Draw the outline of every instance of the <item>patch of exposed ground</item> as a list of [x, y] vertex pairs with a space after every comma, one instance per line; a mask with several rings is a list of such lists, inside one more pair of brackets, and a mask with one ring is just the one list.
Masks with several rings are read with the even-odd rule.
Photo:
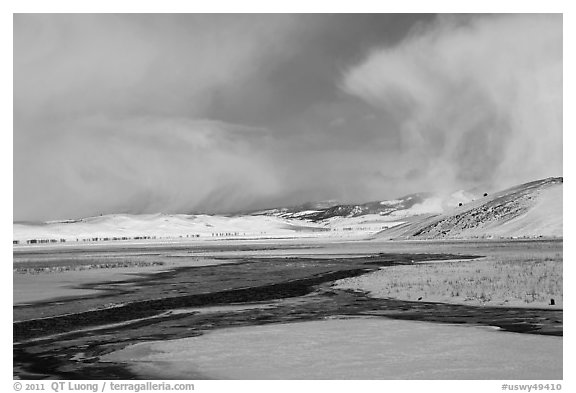
[[438, 302], [484, 306], [539, 307], [550, 309], [563, 309], [562, 254], [558, 254], [544, 257], [535, 253], [532, 257], [518, 258], [511, 257], [496, 259], [434, 263], [424, 263], [407, 266], [392, 266], [361, 276], [337, 281], [333, 288], [367, 291], [371, 297], [399, 299], [413, 301]]

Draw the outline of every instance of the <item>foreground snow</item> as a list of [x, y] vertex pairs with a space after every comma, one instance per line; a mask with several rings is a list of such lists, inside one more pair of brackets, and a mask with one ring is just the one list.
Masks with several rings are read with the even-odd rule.
[[192, 378], [237, 379], [506, 379], [562, 379], [562, 338], [496, 331], [492, 328], [458, 326], [434, 323], [362, 318], [315, 321], [290, 324], [278, 324], [217, 330], [199, 337], [136, 344], [119, 351], [103, 356], [102, 360], [128, 363], [134, 371], [144, 377], [185, 379]]
[[[109, 289], [108, 284], [132, 279], [136, 276], [143, 276], [157, 273], [180, 267], [192, 266], [196, 267], [218, 265], [231, 262], [227, 261], [203, 257], [187, 258], [179, 258], [175, 261], [157, 255], [154, 259], [161, 260], [162, 264], [155, 265], [108, 268], [89, 268], [85, 265], [81, 265], [76, 269], [61, 271], [54, 269], [33, 274], [13, 273], [13, 305], [17, 306], [41, 301], [45, 302], [60, 299], [100, 294]], [[15, 268], [27, 268], [27, 261], [19, 258], [14, 265]], [[67, 266], [67, 257], [59, 258], [62, 266]], [[114, 262], [115, 258], [109, 258], [109, 262]]]

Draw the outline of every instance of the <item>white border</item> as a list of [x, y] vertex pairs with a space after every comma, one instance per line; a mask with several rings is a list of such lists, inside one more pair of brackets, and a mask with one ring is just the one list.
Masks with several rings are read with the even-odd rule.
[[[298, 0], [278, 2], [246, 0], [239, 1], [199, 2], [166, 0], [160, 1], [143, 0], [139, 1], [104, 0], [88, 2], [68, 0], [46, 0], [14, 1], [2, 2], [1, 28], [2, 32], [2, 51], [5, 55], [2, 62], [2, 120], [3, 126], [2, 145], [2, 179], [5, 184], [10, 184], [10, 191], [6, 188], [2, 195], [2, 254], [3, 258], [2, 275], [2, 309], [5, 315], [12, 315], [12, 249], [9, 243], [12, 236], [12, 169], [13, 165], [12, 136], [12, 60], [12, 12], [145, 12], [194, 12], [198, 13], [221, 12], [239, 13], [286, 12], [342, 13], [407, 12], [455, 12], [459, 13], [488, 12], [494, 13], [527, 12], [564, 13], [564, 107], [564, 173], [565, 181], [564, 212], [564, 235], [567, 240], [565, 247], [564, 283], [572, 283], [574, 247], [571, 242], [573, 230], [570, 218], [576, 217], [573, 205], [574, 188], [571, 176], [574, 161], [572, 155], [574, 123], [574, 65], [574, 28], [576, 20], [571, 3], [567, 1], [521, 1], [484, 0], [475, 2], [438, 0], [434, 1], [349, 1], [345, 2]], [[332, 392], [367, 391], [397, 391], [488, 392], [501, 391], [501, 381], [290, 381], [279, 383], [271, 381], [197, 381], [196, 391], [233, 391], [268, 392], [272, 389], [286, 391], [305, 389], [316, 390], [328, 389]], [[13, 391], [12, 372], [12, 328], [6, 320], [1, 326], [2, 338], [1, 379], [6, 391]], [[576, 364], [570, 348], [574, 348], [573, 327], [573, 313], [574, 295], [571, 285], [565, 285], [565, 307], [564, 365]], [[573, 374], [565, 367], [562, 384], [564, 392], [575, 391]], [[509, 381], [516, 384], [522, 381]], [[525, 381], [532, 384], [537, 381]]]

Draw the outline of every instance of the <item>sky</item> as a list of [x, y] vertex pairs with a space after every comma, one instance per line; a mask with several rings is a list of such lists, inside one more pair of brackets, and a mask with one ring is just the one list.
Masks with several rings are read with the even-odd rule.
[[400, 14], [14, 14], [14, 55], [13, 205], [15, 221], [55, 220], [116, 213], [218, 213], [255, 210], [322, 200], [357, 202], [390, 199], [414, 192], [447, 192], [478, 187], [494, 190], [549, 176], [562, 176], [562, 15], [554, 14], [430, 15]]

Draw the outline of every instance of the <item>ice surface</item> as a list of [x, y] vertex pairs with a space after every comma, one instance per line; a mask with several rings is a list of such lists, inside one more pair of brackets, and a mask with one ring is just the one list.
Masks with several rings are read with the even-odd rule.
[[562, 338], [497, 331], [489, 328], [382, 319], [354, 318], [222, 329], [198, 337], [136, 344], [105, 356], [101, 360], [127, 362], [135, 372], [148, 377], [185, 379], [191, 376], [222, 379], [480, 379], [562, 379]]

